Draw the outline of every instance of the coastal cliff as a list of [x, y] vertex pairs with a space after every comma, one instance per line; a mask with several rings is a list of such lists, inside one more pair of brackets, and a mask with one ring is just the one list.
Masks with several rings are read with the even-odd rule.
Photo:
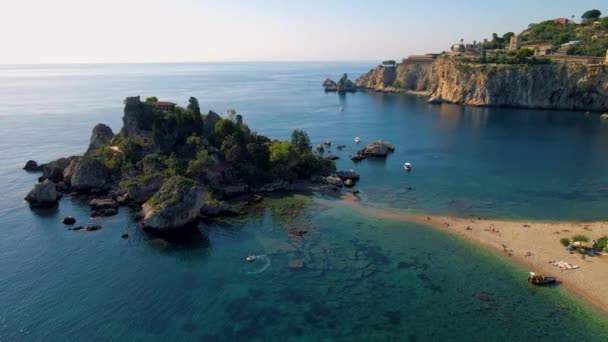
[[604, 111], [608, 110], [608, 65], [586, 65], [570, 63], [526, 64], [485, 64], [461, 62], [449, 57], [441, 57], [430, 63], [420, 63], [412, 62], [402, 63], [393, 68], [380, 66], [372, 70], [355, 81], [356, 86], [377, 91], [393, 91], [405, 92], [410, 91], [425, 92], [429, 97], [429, 101], [436, 103], [443, 102], [482, 106], [535, 108]]

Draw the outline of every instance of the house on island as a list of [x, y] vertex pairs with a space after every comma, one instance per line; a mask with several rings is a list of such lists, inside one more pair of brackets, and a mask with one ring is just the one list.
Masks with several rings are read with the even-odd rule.
[[517, 35], [513, 35], [510, 39], [509, 45], [508, 47], [508, 51], [518, 51], [521, 47], [521, 36]]
[[173, 111], [175, 108], [176, 104], [171, 102], [165, 101], [159, 101], [155, 102], [152, 102], [151, 104], [160, 109], [164, 111]]

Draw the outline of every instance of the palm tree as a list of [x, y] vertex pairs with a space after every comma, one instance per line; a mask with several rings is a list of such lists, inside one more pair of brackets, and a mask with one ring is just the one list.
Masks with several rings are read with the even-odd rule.
[[461, 43], [462, 45], [464, 43], [464, 39], [462, 37], [460, 41]]

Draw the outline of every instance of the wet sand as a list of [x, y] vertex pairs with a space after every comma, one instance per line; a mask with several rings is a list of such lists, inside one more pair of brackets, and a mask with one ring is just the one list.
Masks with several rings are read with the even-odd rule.
[[[519, 221], [433, 216], [429, 216], [390, 209], [378, 208], [360, 203], [352, 194], [346, 194], [339, 203], [367, 216], [393, 220], [415, 222], [457, 235], [484, 247], [518, 263], [531, 271], [558, 278], [562, 286], [582, 298], [601, 311], [608, 314], [608, 256], [584, 257], [577, 252], [571, 254], [560, 244], [560, 239], [566, 237], [572, 239], [573, 235], [582, 234], [592, 239], [597, 239], [608, 234], [608, 222]], [[550, 261], [565, 261], [580, 268], [572, 270], [564, 270], [552, 265]]]

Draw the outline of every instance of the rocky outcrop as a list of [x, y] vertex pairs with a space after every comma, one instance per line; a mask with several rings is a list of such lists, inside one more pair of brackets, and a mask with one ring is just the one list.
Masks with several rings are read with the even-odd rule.
[[177, 229], [195, 221], [199, 217], [200, 210], [203, 206], [206, 192], [204, 188], [198, 185], [193, 181], [186, 178], [176, 176], [165, 181], [160, 190], [145, 203], [142, 205], [142, 225], [153, 230], [166, 231]]
[[128, 199], [136, 203], [144, 203], [158, 191], [162, 185], [164, 181], [164, 177], [159, 175], [155, 176], [145, 177], [135, 182], [128, 182], [122, 187], [124, 191], [128, 197]]
[[341, 187], [344, 185], [342, 179], [336, 176], [330, 176], [326, 177], [326, 179], [327, 184], [328, 184], [336, 186]]
[[104, 164], [96, 159], [84, 157], [77, 165], [71, 177], [71, 186], [76, 190], [86, 192], [96, 190], [101, 190], [106, 189], [109, 184], [110, 178], [109, 171]]
[[63, 174], [63, 182], [68, 186], [72, 185], [71, 184], [71, 179], [74, 172], [81, 158], [82, 157], [74, 157], [70, 162], [70, 164], [64, 169]]
[[99, 123], [93, 128], [87, 152], [88, 153], [97, 149], [101, 146], [110, 143], [114, 136], [112, 129], [108, 126], [102, 123]]
[[335, 175], [343, 180], [351, 179], [352, 180], [359, 180], [360, 176], [357, 172], [351, 169], [347, 169], [349, 170], [345, 170], [337, 171]]
[[394, 73], [387, 68], [382, 66], [372, 70], [355, 81], [357, 87], [381, 91], [415, 91], [427, 94], [431, 103], [440, 103], [444, 102], [480, 106], [512, 107], [581, 110], [604, 111], [608, 110], [608, 69], [601, 65], [585, 65], [573, 63], [523, 64], [480, 64], [459, 62], [450, 57], [441, 57], [431, 63], [408, 62], [397, 65]]
[[349, 92], [356, 92], [357, 88], [353, 82], [349, 80], [347, 74], [343, 74], [343, 75], [338, 82], [334, 82], [334, 81], [330, 79], [326, 79], [323, 83], [325, 90], [326, 91]]
[[26, 201], [33, 207], [49, 207], [57, 204], [57, 201], [60, 195], [56, 189], [56, 184], [50, 180], [47, 179], [41, 183], [35, 184], [34, 186], [25, 198]]
[[70, 158], [60, 158], [56, 160], [42, 165], [43, 176], [52, 181], [56, 183], [63, 181], [63, 175], [65, 168], [67, 168], [71, 162], [72, 157]]
[[119, 205], [118, 202], [110, 198], [106, 198], [102, 199], [94, 199], [88, 204], [93, 211], [91, 217], [111, 216], [117, 214]]
[[359, 155], [366, 157], [386, 157], [389, 153], [394, 152], [394, 146], [387, 142], [380, 140], [377, 141], [369, 144], [361, 150], [359, 151]]
[[40, 171], [42, 170], [42, 166], [38, 165], [39, 164], [35, 161], [33, 160], [28, 160], [23, 168], [26, 171], [31, 172], [35, 172]]
[[213, 134], [214, 132], [215, 126], [218, 121], [222, 118], [216, 113], [212, 111], [209, 111], [207, 115], [203, 118], [203, 135], [205, 136], [209, 136]]

